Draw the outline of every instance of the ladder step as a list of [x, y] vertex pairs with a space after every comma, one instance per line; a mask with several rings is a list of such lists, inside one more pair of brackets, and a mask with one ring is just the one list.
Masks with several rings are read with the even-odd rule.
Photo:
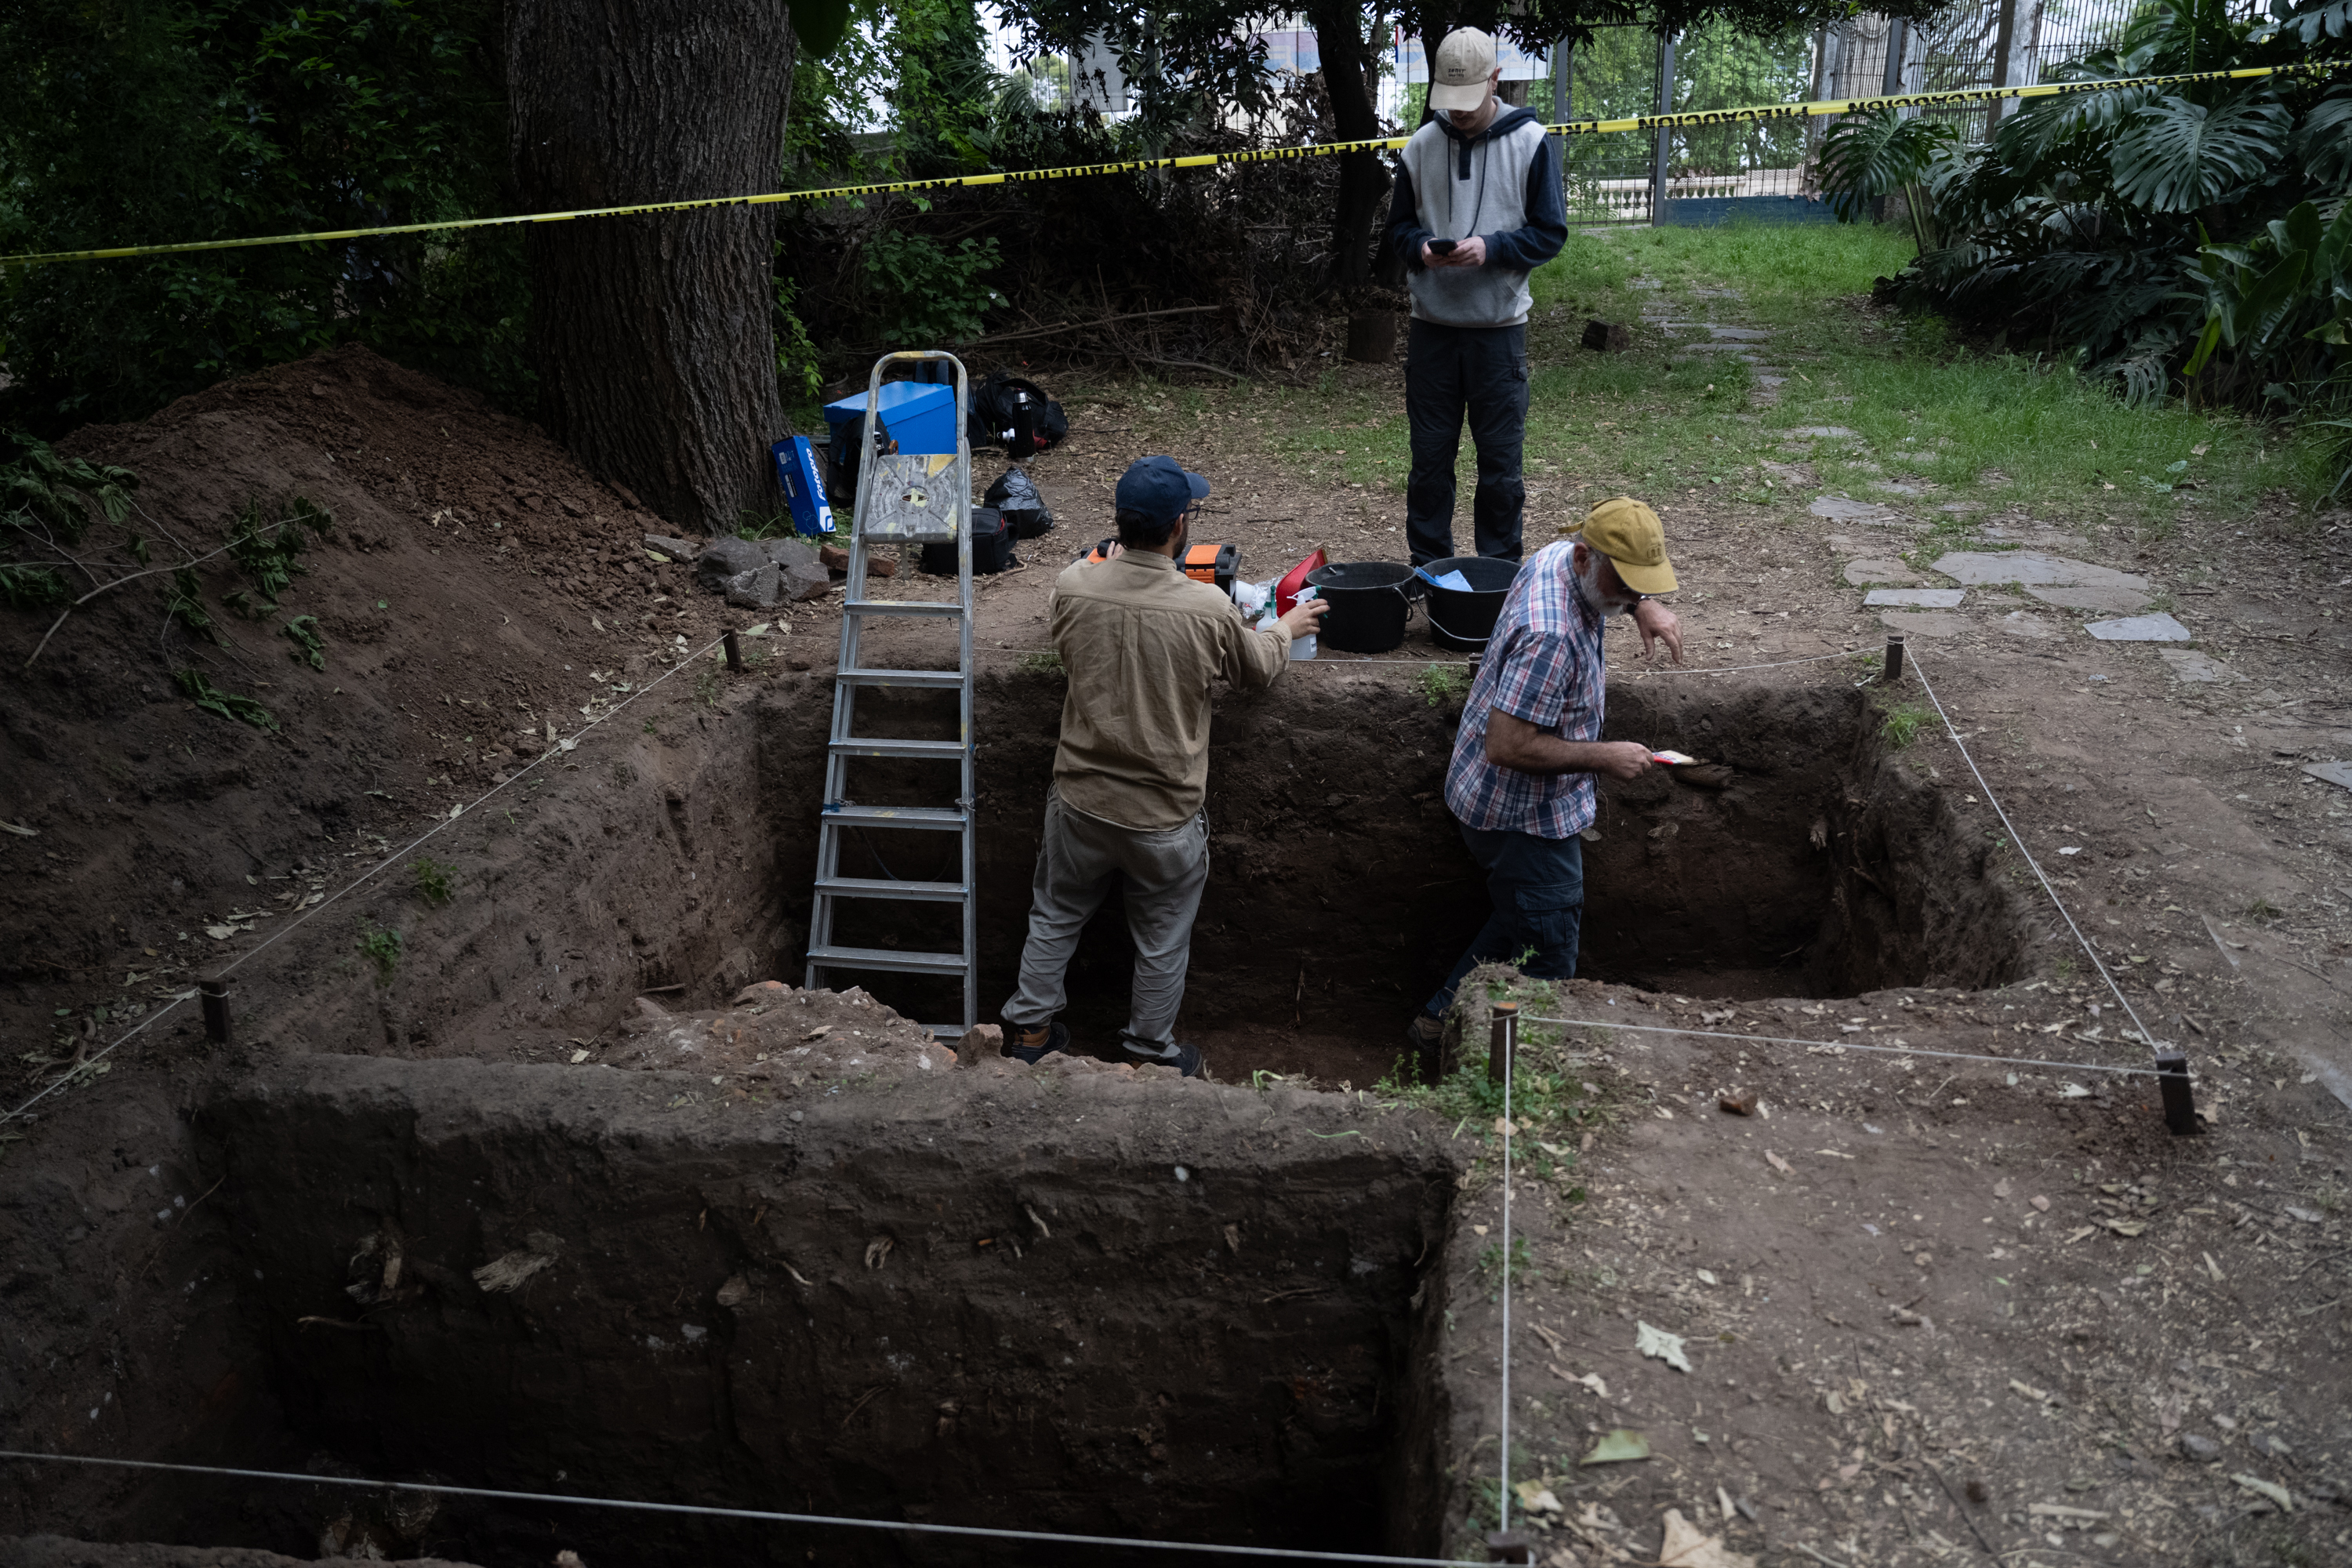
[[966, 677], [962, 672], [955, 670], [926, 670], [876, 668], [850, 668], [837, 670], [837, 679], [844, 683], [884, 687], [937, 688], [956, 689], [965, 684]]
[[887, 827], [941, 830], [960, 830], [967, 825], [966, 814], [959, 807], [874, 806], [829, 802], [823, 807], [821, 824], [867, 825]]
[[924, 973], [963, 975], [968, 966], [962, 952], [940, 953], [833, 946], [810, 947], [807, 957], [813, 966], [856, 968]]
[[817, 879], [813, 886], [818, 894], [854, 898], [959, 902], [967, 897], [967, 889], [955, 883], [837, 877]]
[[843, 607], [845, 614], [889, 616], [921, 616], [961, 617], [965, 612], [962, 605], [954, 602], [918, 601], [902, 602], [861, 600], [845, 602]]
[[967, 745], [962, 742], [870, 738], [853, 738], [829, 742], [830, 750], [836, 754], [869, 757], [926, 758], [960, 761], [967, 754]]

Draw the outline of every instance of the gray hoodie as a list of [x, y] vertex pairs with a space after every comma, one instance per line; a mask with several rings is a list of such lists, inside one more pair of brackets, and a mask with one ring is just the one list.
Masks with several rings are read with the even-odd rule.
[[[1558, 255], [1566, 241], [1566, 220], [1557, 150], [1532, 110], [1503, 108], [1485, 131], [1465, 136], [1442, 115], [1433, 115], [1413, 135], [1399, 157], [1388, 234], [1405, 261], [1414, 318], [1459, 327], [1489, 328], [1524, 324], [1531, 307], [1528, 273]], [[1486, 239], [1487, 258], [1480, 268], [1428, 268], [1421, 260], [1421, 246], [1430, 238], [1466, 238], [1475, 235]]]

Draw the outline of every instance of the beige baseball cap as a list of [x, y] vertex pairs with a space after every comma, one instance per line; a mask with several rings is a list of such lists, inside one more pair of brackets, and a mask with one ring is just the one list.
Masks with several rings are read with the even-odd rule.
[[1492, 37], [1480, 29], [1465, 27], [1450, 32], [1439, 44], [1433, 68], [1428, 100], [1430, 110], [1442, 112], [1474, 110], [1480, 107], [1487, 95], [1490, 79], [1496, 67], [1496, 47]]

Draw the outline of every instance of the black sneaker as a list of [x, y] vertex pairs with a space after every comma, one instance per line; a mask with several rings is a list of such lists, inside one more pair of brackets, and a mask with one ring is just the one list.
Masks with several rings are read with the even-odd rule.
[[1070, 1036], [1067, 1026], [1057, 1020], [1039, 1026], [1021, 1026], [1006, 1023], [1005, 1057], [1034, 1066], [1049, 1054], [1068, 1051]]
[[1155, 1065], [1177, 1067], [1184, 1078], [1197, 1078], [1205, 1075], [1205, 1057], [1198, 1047], [1181, 1043], [1154, 1044], [1139, 1041], [1123, 1033], [1121, 1038], [1121, 1059], [1136, 1066]]

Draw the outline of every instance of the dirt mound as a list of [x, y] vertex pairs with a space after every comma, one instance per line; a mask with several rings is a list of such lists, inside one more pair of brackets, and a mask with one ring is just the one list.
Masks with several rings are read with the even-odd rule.
[[[0, 836], [0, 1022], [11, 1038], [68, 1057], [78, 1039], [100, 1038], [228, 949], [206, 929], [268, 928], [325, 881], [478, 792], [545, 746], [581, 729], [593, 699], [715, 636], [719, 604], [691, 592], [684, 568], [651, 563], [638, 542], [661, 521], [596, 480], [536, 428], [356, 345], [214, 387], [134, 426], [88, 427], [61, 444], [65, 451], [131, 468], [142, 481], [129, 527], [97, 529], [79, 550], [92, 584], [133, 570], [131, 533], [143, 535], [153, 568], [218, 552], [238, 511], [305, 497], [332, 511], [335, 529], [309, 551], [273, 609], [226, 554], [193, 567], [197, 603], [220, 640], [212, 643], [166, 615], [170, 571], [133, 580], [76, 611], [0, 700], [0, 817], [32, 833]], [[198, 710], [173, 680], [182, 669], [258, 705], [274, 730]], [[54, 614], [0, 611], [0, 642], [21, 670]], [[313, 668], [280, 623], [315, 616], [324, 668]], [[252, 619], [223, 601], [243, 589]]]

